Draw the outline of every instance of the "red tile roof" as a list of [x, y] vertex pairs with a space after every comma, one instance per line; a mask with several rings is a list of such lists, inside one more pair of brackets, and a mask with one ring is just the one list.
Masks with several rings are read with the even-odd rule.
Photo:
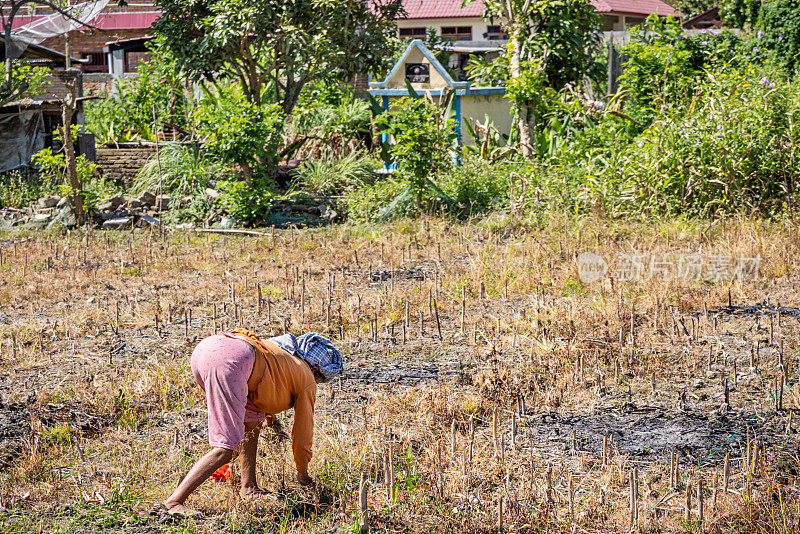
[[[462, 0], [404, 0], [403, 4], [406, 12], [406, 19], [477, 17], [482, 15], [484, 8], [484, 0], [476, 0], [462, 8]], [[679, 16], [680, 14], [676, 9], [662, 0], [590, 0], [598, 13], [620, 13], [646, 16], [652, 13], [656, 13], [663, 16], [670, 15]]]
[[662, 0], [590, 0], [598, 13], [618, 13], [640, 15], [647, 15], [655, 13], [662, 16], [672, 15], [677, 16], [681, 15], [679, 11]]
[[462, 8], [462, 0], [404, 0], [403, 3], [406, 13], [406, 19], [441, 18], [481, 17], [484, 10], [484, 4], [482, 0], [476, 0]]

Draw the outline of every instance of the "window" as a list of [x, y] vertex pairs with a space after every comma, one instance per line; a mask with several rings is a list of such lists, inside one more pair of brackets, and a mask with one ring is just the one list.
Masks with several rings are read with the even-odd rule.
[[466, 26], [462, 27], [441, 27], [441, 36], [443, 40], [462, 41], [468, 41], [472, 40], [472, 26]]
[[626, 28], [629, 27], [636, 26], [640, 25], [644, 23], [645, 19], [640, 17], [634, 17], [626, 16], [625, 18], [625, 22]]
[[401, 39], [424, 39], [426, 36], [426, 27], [414, 27], [412, 28], [399, 28], [399, 35]]
[[89, 59], [89, 62], [82, 65], [81, 67], [83, 71], [88, 73], [97, 72], [108, 72], [107, 54], [100, 52], [83, 52], [81, 55], [83, 59]]
[[486, 36], [488, 40], [508, 40], [508, 36], [503, 30], [501, 26], [497, 25], [487, 25], [487, 32]]
[[603, 31], [614, 31], [616, 26], [619, 22], [619, 17], [615, 15], [603, 15]]

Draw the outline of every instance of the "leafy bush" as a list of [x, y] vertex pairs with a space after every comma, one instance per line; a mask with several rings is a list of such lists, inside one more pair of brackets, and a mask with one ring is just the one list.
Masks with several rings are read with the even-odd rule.
[[739, 210], [757, 210], [768, 215], [779, 211], [796, 189], [795, 178], [800, 151], [798, 147], [800, 107], [796, 85], [790, 85], [775, 69], [742, 67], [709, 73], [701, 82], [693, 99], [662, 106], [656, 119], [636, 138], [623, 135], [625, 119], [608, 113], [598, 128], [586, 131], [575, 138], [563, 157], [542, 168], [538, 176], [542, 188], [557, 196], [569, 207], [579, 209], [598, 208], [614, 215], [649, 213], [717, 216]]
[[[85, 155], [79, 155], [76, 159], [76, 167], [79, 180], [82, 188], [81, 193], [84, 209], [91, 210], [103, 199], [113, 195], [117, 191], [117, 187], [95, 172], [99, 166], [87, 160]], [[51, 184], [55, 186], [55, 190], [62, 196], [73, 197], [75, 193], [66, 178], [66, 165], [64, 152], [54, 153], [50, 148], [46, 148], [34, 154], [31, 161], [38, 167], [42, 184]], [[43, 188], [41, 193], [51, 193], [53, 189], [48, 190]]]
[[477, 158], [472, 158], [465, 161], [458, 167], [442, 175], [439, 184], [443, 191], [457, 203], [464, 214], [472, 214], [482, 212], [492, 208], [498, 208], [507, 204], [509, 191], [509, 174], [517, 170], [514, 165], [493, 165]]
[[619, 80], [620, 91], [626, 95], [625, 110], [645, 126], [658, 115], [660, 105], [673, 103], [690, 98], [705, 71], [751, 63], [755, 60], [763, 59], [764, 52], [746, 42], [730, 31], [711, 30], [690, 36], [686, 35], [677, 20], [672, 17], [661, 18], [651, 14], [644, 25], [629, 30], [633, 40], [622, 48], [622, 53], [629, 57]]
[[53, 179], [60, 180], [60, 177], [46, 176], [41, 176], [34, 174], [17, 171], [11, 171], [4, 173], [0, 173], [0, 207], [13, 207], [20, 208], [24, 207], [31, 202], [56, 190], [57, 184]]
[[374, 170], [380, 167], [380, 162], [363, 154], [353, 152], [339, 159], [329, 156], [325, 156], [315, 161], [306, 161], [296, 172], [299, 181], [305, 188], [318, 194], [329, 195], [338, 195], [346, 193], [370, 184], [374, 181]]
[[179, 76], [180, 69], [156, 42], [150, 48], [152, 57], [147, 61], [141, 61], [137, 69], [138, 76], [130, 78], [121, 78], [116, 81], [115, 91], [100, 100], [90, 100], [85, 103], [85, 117], [87, 130], [95, 135], [99, 143], [125, 142], [137, 139], [154, 140], [156, 134], [166, 122], [181, 127], [187, 127], [191, 110], [193, 105], [190, 96]]
[[283, 115], [279, 105], [258, 106], [248, 101], [239, 85], [235, 84], [215, 85], [213, 91], [202, 85], [205, 96], [199, 103], [194, 113], [198, 131], [205, 140], [204, 150], [221, 162], [240, 165], [246, 177], [255, 171], [273, 167], [278, 163], [278, 149], [280, 145]]
[[256, 223], [262, 220], [267, 216], [272, 204], [273, 193], [271, 189], [271, 183], [265, 179], [259, 179], [252, 182], [241, 180], [219, 180], [214, 184], [221, 194], [215, 203], [226, 213], [235, 219], [249, 223]]
[[[403, 193], [409, 187], [405, 183], [386, 178], [378, 181], [372, 185], [363, 187], [348, 194], [346, 200], [348, 218], [358, 221], [377, 221], [383, 214], [386, 206]], [[399, 217], [416, 213], [416, 208], [411, 204], [401, 204], [391, 215]]]
[[798, 58], [800, 54], [800, 0], [772, 0], [762, 3], [758, 19], [756, 23], [758, 41], [765, 47], [773, 51], [777, 59], [783, 66], [786, 74], [794, 74], [798, 69]]
[[389, 148], [389, 152], [397, 166], [399, 174], [416, 197], [417, 208], [421, 203], [423, 191], [431, 182], [429, 177], [450, 166], [453, 159], [451, 150], [456, 137], [452, 119], [444, 117], [440, 109], [421, 98], [403, 97], [396, 102], [393, 108], [375, 118], [376, 125], [392, 138]]

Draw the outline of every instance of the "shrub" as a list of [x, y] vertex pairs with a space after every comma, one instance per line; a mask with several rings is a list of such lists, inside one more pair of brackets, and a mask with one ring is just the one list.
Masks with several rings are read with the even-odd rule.
[[258, 179], [252, 182], [244, 180], [232, 180], [219, 180], [214, 183], [221, 194], [215, 202], [223, 211], [235, 219], [253, 224], [261, 221], [267, 216], [272, 204], [273, 193], [271, 189], [271, 182], [265, 179]]
[[165, 122], [181, 127], [187, 127], [192, 103], [189, 94], [179, 76], [180, 70], [173, 61], [157, 44], [152, 44], [150, 59], [139, 63], [136, 77], [118, 79], [115, 83], [115, 91], [101, 100], [85, 102], [86, 129], [95, 135], [99, 143], [124, 142], [140, 138], [152, 141]]
[[439, 182], [442, 190], [456, 202], [461, 212], [465, 214], [470, 214], [482, 212], [492, 208], [505, 206], [508, 201], [509, 174], [517, 169], [513, 165], [492, 165], [477, 158], [470, 158], [449, 172], [443, 174]]
[[[409, 188], [406, 184], [390, 178], [386, 178], [378, 181], [374, 184], [354, 191], [348, 194], [346, 200], [348, 218], [359, 221], [377, 221], [384, 213], [387, 206]], [[417, 210], [411, 203], [398, 205], [391, 215], [397, 217], [413, 214]]]
[[622, 48], [622, 53], [628, 56], [623, 73], [619, 79], [620, 90], [626, 95], [625, 110], [646, 126], [658, 115], [660, 105], [673, 103], [690, 98], [706, 70], [714, 70], [740, 63], [748, 64], [757, 59], [763, 60], [764, 52], [748, 44], [730, 31], [711, 30], [690, 36], [685, 35], [678, 21], [672, 17], [661, 18], [651, 14], [644, 25], [631, 29], [632, 41]]
[[421, 98], [403, 97], [397, 101], [392, 109], [376, 117], [375, 124], [392, 137], [392, 142], [389, 146], [389, 151], [397, 167], [398, 172], [416, 198], [417, 207], [420, 207], [424, 190], [428, 187], [430, 181], [429, 177], [450, 166], [454, 157], [451, 152], [456, 135], [451, 118], [444, 118], [440, 109]]
[[786, 74], [794, 74], [798, 68], [798, 57], [800, 53], [800, 0], [772, 0], [768, 2], [763, 2], [756, 25], [757, 30], [757, 43], [773, 51], [777, 59], [783, 66]]
[[[76, 170], [82, 188], [81, 193], [84, 209], [91, 210], [103, 199], [113, 195], [119, 188], [96, 173], [98, 166], [87, 160], [85, 155], [79, 155], [76, 159]], [[61, 196], [73, 197], [75, 193], [66, 178], [66, 165], [64, 152], [54, 153], [50, 148], [46, 148], [34, 154], [31, 161], [38, 167], [42, 184], [52, 184]], [[43, 194], [53, 191], [49, 187], [41, 189]]]
[[569, 207], [578, 209], [599, 208], [614, 215], [653, 214], [687, 214], [695, 216], [717, 216], [739, 210], [757, 210], [768, 215], [779, 211], [794, 193], [797, 164], [800, 110], [796, 86], [789, 85], [776, 69], [741, 67], [706, 74], [692, 99], [663, 106], [654, 121], [638, 136], [630, 140], [619, 132], [625, 119], [608, 114], [599, 127], [576, 137], [566, 155], [542, 170], [539, 179], [542, 187], [550, 191]]

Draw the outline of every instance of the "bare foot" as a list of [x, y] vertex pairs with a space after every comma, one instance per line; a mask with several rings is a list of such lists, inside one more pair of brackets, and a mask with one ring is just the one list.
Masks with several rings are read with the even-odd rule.
[[200, 512], [189, 508], [182, 503], [178, 503], [165, 501], [163, 504], [169, 516], [192, 517], [198, 517], [204, 515]]

